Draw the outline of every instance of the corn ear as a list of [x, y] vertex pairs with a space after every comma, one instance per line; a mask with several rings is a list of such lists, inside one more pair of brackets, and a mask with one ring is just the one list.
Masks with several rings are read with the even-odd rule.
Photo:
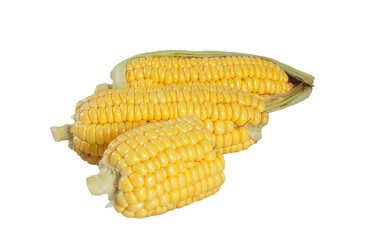
[[111, 72], [110, 76], [113, 81], [112, 85], [106, 84], [100, 85], [100, 89], [118, 89], [127, 87], [126, 70], [126, 63], [135, 59], [151, 57], [169, 57], [173, 56], [180, 57], [211, 57], [234, 56], [243, 56], [259, 58], [275, 63], [287, 73], [289, 77], [289, 82], [293, 82], [294, 86], [292, 90], [285, 93], [263, 97], [263, 99], [266, 103], [266, 109], [271, 112], [285, 108], [300, 102], [309, 97], [312, 91], [313, 84], [314, 80], [313, 76], [271, 58], [257, 55], [233, 52], [211, 51], [195, 51], [173, 50], [166, 50], [140, 54], [127, 59], [116, 65]]

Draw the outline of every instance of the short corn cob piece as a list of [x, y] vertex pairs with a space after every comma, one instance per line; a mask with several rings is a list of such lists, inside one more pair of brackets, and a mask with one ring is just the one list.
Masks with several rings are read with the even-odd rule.
[[[150, 124], [136, 128], [120, 135], [110, 143], [104, 154], [103, 160], [99, 162], [100, 174], [87, 178], [87, 184], [91, 193], [95, 195], [107, 194], [111, 204], [117, 211], [127, 217], [142, 218], [162, 214], [168, 211], [188, 205], [196, 201], [201, 200], [215, 193], [219, 190], [225, 179], [223, 171], [225, 164], [222, 154], [215, 149], [212, 143], [211, 133], [203, 127], [202, 121], [193, 116], [188, 116]], [[141, 142], [137, 145], [132, 145], [132, 141]], [[155, 132], [161, 133], [158, 138]]]
[[[53, 128], [54, 136], [55, 140], [62, 140], [69, 139], [73, 148], [82, 158], [92, 164], [97, 164], [108, 144], [120, 134], [135, 127], [154, 122], [192, 115], [199, 117], [206, 127], [212, 134], [212, 139], [217, 149], [223, 153], [237, 152], [246, 149], [260, 139], [262, 126], [266, 125], [268, 121], [268, 114], [265, 110], [264, 102], [246, 92], [219, 86], [187, 85], [168, 85], [151, 87], [118, 89], [100, 92], [86, 98], [76, 106], [75, 122], [72, 126], [68, 125], [62, 128]], [[131, 141], [132, 146], [141, 145], [138, 141]], [[153, 133], [157, 137], [165, 133], [163, 132]], [[62, 134], [55, 134], [58, 130]], [[66, 130], [69, 134], [63, 134]], [[176, 141], [182, 141], [178, 137]]]
[[[264, 102], [273, 101], [274, 105], [287, 98], [294, 97], [296, 103], [303, 100], [309, 96], [312, 89], [313, 81], [314, 77], [277, 61], [273, 59], [255, 55], [239, 53], [210, 51], [173, 51], [162, 51], [140, 54], [125, 60], [117, 65], [111, 72], [111, 77], [113, 81], [113, 85], [105, 84], [97, 85], [96, 92], [127, 87], [145, 87], [159, 85], [185, 85], [198, 84], [227, 86], [248, 92], [260, 98], [269, 98]], [[295, 98], [295, 93], [301, 92], [299, 99]], [[280, 105], [286, 107], [286, 103]], [[291, 93], [294, 88], [298, 88]], [[279, 98], [275, 98], [278, 94]]]

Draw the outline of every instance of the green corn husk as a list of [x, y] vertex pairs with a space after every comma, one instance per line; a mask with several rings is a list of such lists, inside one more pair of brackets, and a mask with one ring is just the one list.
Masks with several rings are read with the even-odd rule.
[[174, 50], [166, 50], [164, 51], [159, 51], [140, 54], [127, 59], [121, 62], [114, 67], [110, 75], [113, 81], [112, 85], [104, 84], [99, 85], [97, 89], [101, 90], [114, 89], [118, 89], [127, 87], [126, 76], [126, 64], [127, 62], [137, 58], [148, 57], [167, 57], [171, 56], [192, 57], [211, 57], [234, 56], [241, 56], [256, 57], [273, 62], [285, 70], [291, 80], [293, 80], [295, 84], [294, 88], [290, 91], [282, 94], [274, 95], [262, 98], [262, 99], [266, 104], [266, 111], [271, 112], [286, 108], [302, 101], [309, 97], [312, 91], [314, 77], [311, 75], [296, 69], [283, 63], [267, 57], [250, 54], [218, 51], [196, 51]]

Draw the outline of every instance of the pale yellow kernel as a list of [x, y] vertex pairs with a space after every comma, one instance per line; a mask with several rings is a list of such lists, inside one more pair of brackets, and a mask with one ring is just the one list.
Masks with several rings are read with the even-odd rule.
[[216, 154], [215, 151], [209, 151], [209, 152], [204, 154], [204, 160], [209, 161], [211, 161], [215, 159], [216, 158]]
[[135, 148], [135, 150], [141, 161], [144, 161], [149, 159], [150, 157], [149, 153], [144, 146], [143, 146], [139, 143], [140, 145]]
[[204, 154], [205, 153], [207, 153], [213, 149], [213, 147], [212, 142], [206, 139], [204, 139], [198, 143], [202, 146]]
[[170, 202], [170, 198], [169, 194], [164, 194], [164, 195], [158, 198], [160, 203], [160, 206], [163, 207], [168, 206], [168, 205]]
[[126, 200], [123, 192], [121, 191], [119, 191], [116, 198], [117, 202], [120, 206], [124, 208], [128, 206], [128, 204]]
[[136, 212], [135, 211], [134, 217], [137, 218], [143, 218], [149, 216], [150, 216], [148, 211], [146, 209], [142, 208], [142, 209]]
[[[247, 76], [243, 76], [243, 71], [240, 65], [236, 65], [234, 66], [235, 72], [235, 77], [240, 79], [241, 78], [245, 77]], [[240, 89], [240, 85], [235, 87], [238, 89]]]
[[133, 166], [135, 164], [140, 162], [140, 158], [136, 152], [131, 150], [132, 151], [130, 151], [125, 155], [124, 160], [129, 166]]
[[112, 123], [111, 128], [111, 138], [114, 139], [121, 133], [119, 131], [119, 127], [118, 123]]
[[197, 153], [195, 147], [192, 145], [186, 145], [185, 148], [186, 152], [187, 150], [188, 156], [188, 160], [191, 161], [195, 160], [197, 155]]
[[235, 122], [239, 119], [240, 115], [240, 108], [241, 108], [239, 104], [235, 103], [232, 103], [231, 108], [232, 106], [233, 112], [232, 119], [230, 119], [234, 122]]
[[135, 173], [134, 173], [130, 175], [129, 178], [130, 181], [134, 187], [143, 187], [144, 185], [144, 177], [142, 175]]
[[239, 143], [240, 141], [239, 131], [236, 129], [235, 129], [231, 132], [232, 138], [232, 145], [235, 145]]
[[187, 169], [187, 165], [185, 161], [181, 160], [180, 159], [177, 163], [177, 166], [180, 173], [182, 173]]
[[186, 204], [185, 201], [187, 199], [188, 195], [188, 189], [184, 187], [185, 188], [180, 189], [179, 192], [179, 199], [180, 201], [177, 206], [179, 207], [177, 208], [179, 208], [185, 205]]
[[168, 155], [163, 152], [159, 152], [157, 157], [159, 162], [161, 163], [159, 164], [163, 167], [165, 167], [169, 162], [169, 160]]
[[80, 147], [81, 151], [87, 153], [89, 153], [90, 152], [91, 144], [87, 143], [86, 141], [82, 141]]
[[197, 143], [198, 142], [197, 138], [198, 140], [197, 136], [192, 132], [190, 131], [185, 134], [189, 137], [188, 138], [191, 145], [192, 143], [192, 145]]
[[154, 144], [158, 151], [163, 151], [165, 148], [165, 146], [162, 141], [156, 138], [152, 139], [151, 138], [151, 142]]
[[219, 149], [223, 147], [223, 141], [224, 143], [223, 136], [224, 135], [215, 135], [215, 146], [218, 150]]
[[254, 111], [254, 117], [250, 122], [251, 125], [255, 126], [260, 124], [262, 119], [262, 117], [261, 112], [257, 111]]
[[143, 210], [144, 204], [145, 203], [139, 203], [141, 202], [134, 204], [129, 204], [126, 209], [129, 211], [134, 212], [134, 213], [139, 212], [142, 208]]
[[193, 81], [197, 81], [198, 79], [198, 71], [195, 67], [191, 67], [189, 71], [190, 79], [188, 80]]
[[97, 115], [98, 123], [102, 124], [107, 123], [107, 117], [106, 108], [102, 107], [100, 107], [97, 112]]
[[157, 198], [149, 202], [145, 202], [145, 209], [148, 210], [152, 210], [158, 207], [159, 205], [159, 201]]
[[139, 202], [144, 202], [146, 199], [146, 188], [142, 187], [138, 187], [140, 188], [135, 188], [133, 192], [134, 192], [134, 194]]
[[235, 123], [237, 126], [242, 126], [247, 123], [250, 119], [248, 119], [248, 112], [247, 107], [241, 107], [240, 110], [239, 118], [238, 119]]
[[240, 142], [243, 143], [249, 140], [250, 138], [250, 134], [247, 128], [243, 127], [242, 127], [238, 128], [238, 129], [240, 137]]
[[130, 181], [127, 177], [126, 177], [119, 179], [119, 185], [120, 189], [124, 192], [131, 192], [134, 188], [134, 187]]
[[216, 135], [220, 135], [224, 134], [226, 129], [225, 128], [225, 122], [218, 120], [214, 122], [214, 132]]
[[167, 148], [165, 151], [166, 155], [168, 156], [169, 162], [176, 162], [178, 161], [180, 157], [178, 153], [174, 148], [170, 147], [171, 148]]
[[223, 148], [231, 146], [232, 140], [232, 135], [229, 133], [227, 133], [223, 135]]
[[144, 187], [146, 188], [150, 188], [154, 187], [156, 183], [156, 179], [154, 175], [150, 173], [146, 175], [145, 174]]
[[189, 157], [188, 154], [188, 153], [184, 147], [180, 147], [178, 148], [177, 149], [177, 150], [179, 154], [181, 160], [186, 161], [187, 161]]
[[[80, 136], [82, 136], [84, 137], [87, 142], [91, 144], [95, 144], [96, 142], [96, 124], [92, 124], [90, 125], [84, 125], [84, 127], [82, 128], [80, 127], [81, 131], [82, 130]], [[82, 139], [81, 137], [79, 138]]]
[[133, 172], [136, 173], [140, 174], [141, 175], [146, 175], [148, 172], [146, 167], [144, 163], [137, 163], [139, 164], [135, 164], [132, 168]]
[[208, 119], [207, 119], [203, 121], [204, 127], [210, 131], [212, 134], [214, 131], [214, 122], [212, 120]]
[[127, 107], [127, 117], [126, 115], [127, 121], [132, 122], [135, 120], [135, 105], [133, 104], [128, 104]]
[[169, 147], [175, 148], [175, 146], [173, 142], [171, 141], [170, 137], [169, 137], [165, 135], [160, 135], [158, 139], [161, 141], [164, 146], [164, 148], [171, 148]]
[[[135, 213], [130, 211], [126, 209], [122, 211], [122, 213], [125, 217], [132, 218], [135, 216]], [[117, 211], [116, 205], [115, 208]]]
[[[118, 162], [122, 159], [118, 152], [117, 151], [113, 151], [108, 159], [109, 162], [112, 166], [116, 166]], [[94, 145], [92, 146], [96, 146], [98, 145]]]
[[98, 157], [99, 156], [98, 151], [98, 145], [94, 144], [92, 145], [91, 146], [90, 151], [90, 155], [94, 157]]
[[153, 173], [156, 178], [157, 182], [162, 182], [168, 175], [165, 169], [166, 168], [160, 168]]
[[194, 146], [196, 153], [196, 155], [195, 160], [198, 161], [202, 160], [204, 156], [204, 150], [202, 146], [198, 144], [194, 145]]
[[171, 204], [172, 203], [177, 203], [179, 201], [180, 197], [179, 191], [178, 190], [174, 190], [176, 191], [172, 191], [169, 195]]
[[190, 169], [188, 169], [190, 168], [186, 169], [184, 173], [186, 181], [186, 185], [189, 186], [192, 182], [192, 175]]
[[144, 78], [144, 76], [143, 69], [139, 68], [137, 68], [134, 70], [135, 80], [138, 80]]
[[158, 150], [155, 145], [151, 142], [145, 142], [143, 145], [143, 146], [146, 150], [148, 153], [150, 157], [155, 157], [157, 155], [158, 151]]
[[178, 174], [178, 168], [177, 164], [171, 163], [166, 166], [166, 171], [167, 175], [171, 177], [172, 176], [177, 176]]
[[153, 201], [156, 197], [156, 192], [154, 188], [147, 188], [146, 191], [146, 197], [145, 201]]

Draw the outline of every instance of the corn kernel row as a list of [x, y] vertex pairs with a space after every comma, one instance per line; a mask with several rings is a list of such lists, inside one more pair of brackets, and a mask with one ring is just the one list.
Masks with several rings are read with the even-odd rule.
[[95, 107], [116, 106], [122, 103], [130, 104], [151, 103], [155, 104], [160, 103], [188, 102], [197, 103], [203, 103], [207, 102], [214, 103], [229, 103], [236, 102], [245, 106], [250, 106], [254, 108], [258, 108], [259, 111], [264, 111], [264, 103], [257, 98], [243, 91], [227, 87], [228, 86], [184, 85], [156, 85], [158, 86], [130, 88], [102, 91], [85, 98], [76, 105], [76, 111], [79, 111], [90, 108]]
[[[248, 92], [257, 97], [263, 97], [271, 95], [279, 94], [284, 93], [289, 91], [293, 88], [293, 84], [289, 82], [279, 82], [271, 80], [266, 79], [262, 79], [255, 77], [251, 78], [247, 78], [243, 79], [237, 78], [227, 79], [223, 78], [218, 81], [211, 81], [207, 82], [193, 81], [194, 82], [189, 81], [175, 84], [182, 85], [200, 85], [200, 84], [208, 86], [223, 86], [232, 88], [243, 91]], [[162, 83], [155, 83], [151, 78], [147, 78], [134, 81], [128, 82], [128, 87], [133, 88], [149, 86], [156, 86], [158, 85], [163, 86], [167, 84]]]
[[128, 61], [126, 65], [126, 78], [128, 82], [147, 78], [151, 78], [155, 82], [161, 82], [168, 84], [189, 81], [194, 81], [199, 80], [200, 82], [211, 81], [217, 81], [223, 78], [227, 79], [237, 77], [242, 78], [253, 77], [255, 76], [262, 79], [270, 79], [276, 81], [288, 82], [288, 76], [283, 69], [270, 61], [259, 58], [240, 56], [228, 56], [226, 57], [195, 57], [191, 58], [187, 57], [183, 57], [141, 58]]

